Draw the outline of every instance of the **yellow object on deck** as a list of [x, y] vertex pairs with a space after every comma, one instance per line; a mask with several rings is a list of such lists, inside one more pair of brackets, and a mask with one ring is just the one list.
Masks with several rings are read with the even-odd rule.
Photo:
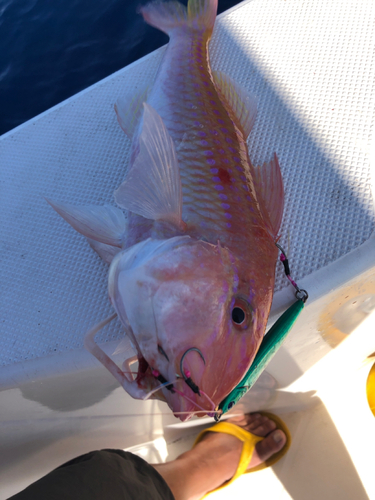
[[375, 416], [375, 363], [374, 363], [369, 373], [367, 380], [366, 389], [369, 406], [374, 416]]

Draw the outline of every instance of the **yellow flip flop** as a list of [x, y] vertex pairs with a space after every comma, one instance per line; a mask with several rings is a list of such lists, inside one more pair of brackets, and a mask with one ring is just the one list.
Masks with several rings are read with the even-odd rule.
[[237, 470], [233, 477], [222, 485], [206, 494], [204, 498], [213, 492], [224, 488], [230, 484], [241, 475], [245, 473], [255, 472], [266, 468], [272, 465], [282, 458], [289, 449], [291, 442], [291, 436], [289, 430], [284, 422], [277, 416], [271, 413], [262, 411], [260, 412], [256, 412], [273, 420], [276, 424], [278, 429], [282, 430], [285, 434], [287, 439], [286, 443], [282, 449], [264, 462], [249, 470], [246, 470], [251, 460], [256, 444], [264, 439], [263, 437], [257, 436], [245, 430], [241, 427], [235, 424], [228, 422], [220, 422], [212, 427], [204, 430], [198, 435], [194, 443], [194, 447], [199, 442], [206, 433], [211, 432], [225, 433], [233, 436], [239, 439], [243, 442], [243, 446]]

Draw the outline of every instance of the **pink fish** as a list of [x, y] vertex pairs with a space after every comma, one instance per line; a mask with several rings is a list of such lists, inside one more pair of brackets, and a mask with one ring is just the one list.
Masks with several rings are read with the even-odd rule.
[[135, 378], [130, 373], [131, 360], [120, 370], [92, 341], [96, 328], [85, 344], [112, 372], [131, 396], [146, 399], [149, 395], [166, 401], [177, 417], [184, 421], [196, 412], [211, 414], [220, 402], [242, 379], [252, 362], [264, 335], [273, 294], [277, 249], [275, 245], [283, 213], [283, 186], [277, 156], [259, 168], [251, 165], [246, 141], [255, 120], [257, 102], [248, 92], [224, 73], [213, 71], [210, 66], [208, 48], [217, 12], [217, 0], [190, 0], [187, 9], [179, 3], [152, 3], [140, 9], [145, 21], [168, 34], [170, 40], [153, 86], [119, 99], [115, 107], [119, 123], [128, 136], [132, 137], [131, 159], [125, 180], [115, 192], [116, 204], [128, 212], [127, 221], [122, 210], [112, 207], [76, 207], [49, 202], [76, 229], [87, 237], [92, 245], [107, 262], [111, 262], [109, 274], [109, 298], [137, 352], [138, 372]]

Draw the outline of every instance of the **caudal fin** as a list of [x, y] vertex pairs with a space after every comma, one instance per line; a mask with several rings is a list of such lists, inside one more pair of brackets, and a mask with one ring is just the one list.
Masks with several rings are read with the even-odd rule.
[[139, 10], [147, 23], [170, 35], [173, 30], [179, 27], [185, 26], [192, 29], [207, 31], [212, 33], [217, 12], [218, 0], [189, 0], [187, 8], [177, 1], [167, 2], [156, 1], [148, 4]]

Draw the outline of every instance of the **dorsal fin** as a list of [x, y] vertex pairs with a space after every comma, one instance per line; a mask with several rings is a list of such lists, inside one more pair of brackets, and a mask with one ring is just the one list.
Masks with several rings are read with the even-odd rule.
[[214, 81], [220, 92], [224, 97], [227, 103], [241, 124], [245, 138], [247, 138], [254, 124], [257, 111], [257, 104], [256, 99], [253, 95], [227, 75], [225, 73], [218, 71], [213, 71]]
[[144, 109], [142, 129], [139, 139], [139, 152], [124, 181], [115, 192], [115, 200], [118, 205], [148, 219], [165, 221], [172, 223], [181, 229], [185, 229], [185, 225], [182, 220], [182, 191], [179, 167], [176, 153], [173, 141], [166, 128], [161, 118], [155, 110], [145, 102]]
[[274, 153], [273, 157], [268, 163], [264, 163], [263, 166], [254, 167], [255, 173], [255, 180], [256, 190], [264, 219], [270, 230], [272, 235], [276, 240], [281, 224], [283, 215], [284, 203], [284, 193], [283, 184], [280, 167], [276, 153]]

